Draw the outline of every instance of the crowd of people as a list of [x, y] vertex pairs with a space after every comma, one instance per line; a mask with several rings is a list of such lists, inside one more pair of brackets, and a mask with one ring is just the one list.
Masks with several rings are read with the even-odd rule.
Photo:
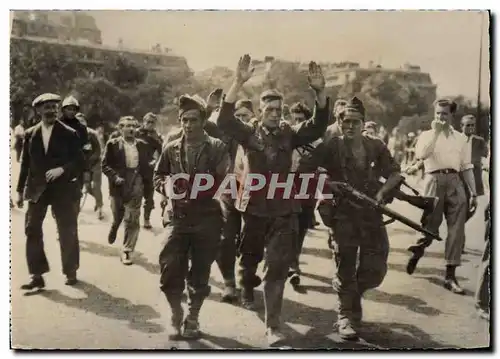
[[[258, 105], [237, 96], [251, 76], [250, 57], [245, 55], [239, 60], [231, 87], [225, 92], [217, 88], [205, 100], [197, 95], [183, 95], [178, 100], [179, 127], [163, 138], [156, 130], [158, 116], [148, 112], [140, 122], [132, 116], [121, 117], [116, 131], [107, 137], [101, 128], [89, 129], [77, 99], [48, 93], [38, 96], [32, 104], [40, 122], [26, 129], [21, 124], [14, 129], [14, 147], [20, 166], [17, 204], [20, 208], [28, 200], [25, 222], [27, 262], [31, 279], [22, 290], [38, 290], [45, 287], [43, 275], [50, 270], [43, 246], [43, 221], [50, 205], [57, 225], [66, 285], [78, 284], [79, 252], [78, 216], [84, 191], [94, 197], [97, 216], [102, 219], [103, 195], [101, 190], [102, 174], [108, 178], [112, 218], [108, 239], [109, 244], [116, 242], [119, 226], [124, 225], [121, 261], [124, 265], [133, 265], [135, 248], [140, 232], [141, 203], [144, 229], [151, 228], [150, 216], [155, 207], [154, 190], [161, 194], [162, 200], [158, 210], [163, 210], [168, 237], [159, 256], [161, 289], [171, 309], [172, 336], [197, 339], [200, 335], [199, 314], [205, 299], [210, 293], [209, 279], [213, 262], [217, 263], [224, 280], [223, 302], [239, 303], [248, 310], [255, 310], [255, 288], [263, 284], [266, 336], [270, 345], [276, 345], [285, 338], [280, 326], [284, 290], [287, 280], [293, 287], [300, 287], [301, 272], [299, 258], [307, 231], [317, 225], [316, 207], [323, 206], [322, 219], [329, 229], [329, 245], [335, 258], [333, 284], [338, 300], [338, 320], [335, 326], [343, 339], [357, 339], [363, 316], [362, 301], [365, 291], [378, 287], [385, 278], [390, 244], [381, 213], [372, 208], [360, 207], [342, 199], [334, 183], [345, 182], [385, 205], [394, 199], [393, 188], [385, 184], [400, 183], [404, 175], [422, 171], [425, 182], [424, 195], [435, 198], [434, 210], [422, 217], [422, 226], [437, 234], [444, 215], [448, 226], [444, 257], [447, 271], [442, 285], [453, 293], [464, 294], [454, 272], [460, 264], [465, 242], [465, 223], [474, 213], [478, 196], [484, 194], [482, 179], [482, 158], [489, 156], [485, 140], [474, 134], [475, 118], [470, 115], [462, 118], [462, 133], [450, 126], [457, 106], [452, 100], [442, 99], [435, 102], [433, 127], [414, 136], [401, 136], [396, 128], [391, 136], [374, 122], [367, 122], [364, 104], [357, 98], [332, 100], [325, 95], [325, 80], [320, 66], [313, 62], [309, 64], [308, 83], [315, 96], [314, 110], [300, 102], [284, 109], [284, 95], [273, 89], [262, 92]], [[182, 173], [208, 173], [220, 181], [229, 174], [235, 174], [241, 187], [250, 173], [328, 173], [328, 186], [335, 200], [269, 198], [251, 194], [249, 198], [228, 196], [178, 199], [170, 198], [165, 188], [169, 177]], [[489, 318], [489, 229], [476, 303], [482, 317]], [[425, 237], [409, 248], [408, 273], [412, 275], [433, 238]], [[188, 301], [187, 316], [181, 303], [186, 285]], [[263, 278], [257, 274], [260, 262], [265, 262]], [[189, 190], [189, 184], [176, 190]], [[382, 186], [379, 177], [386, 178]]]

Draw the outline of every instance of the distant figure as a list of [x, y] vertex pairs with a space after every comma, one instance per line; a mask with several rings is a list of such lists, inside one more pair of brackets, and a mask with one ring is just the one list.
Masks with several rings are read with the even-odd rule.
[[14, 148], [16, 152], [16, 160], [18, 163], [20, 162], [23, 145], [24, 133], [25, 132], [24, 121], [20, 120], [19, 124], [14, 128]]
[[483, 167], [482, 162], [482, 158], [487, 158], [489, 153], [487, 144], [482, 137], [475, 135], [476, 129], [476, 118], [472, 115], [467, 115], [462, 118], [461, 125], [462, 131], [467, 138], [467, 150], [470, 154], [472, 163], [474, 167], [473, 170], [476, 188], [477, 195], [480, 196], [484, 195], [484, 187], [482, 173]]

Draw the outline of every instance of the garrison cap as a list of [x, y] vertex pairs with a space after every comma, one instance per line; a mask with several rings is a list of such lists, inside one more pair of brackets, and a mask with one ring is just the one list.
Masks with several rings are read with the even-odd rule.
[[265, 102], [277, 100], [283, 100], [283, 95], [278, 91], [274, 89], [270, 89], [261, 93], [260, 97], [260, 101]]
[[198, 110], [204, 120], [206, 117], [206, 110], [207, 104], [199, 95], [195, 95], [191, 96], [186, 94], [187, 95], [182, 95], [179, 99], [179, 118], [187, 111], [192, 110]]
[[243, 108], [245, 108], [249, 110], [249, 111], [253, 113], [253, 105], [251, 100], [247, 99], [241, 99], [243, 100], [238, 100], [235, 105], [235, 112]]
[[365, 110], [364, 106], [362, 102], [359, 98], [355, 97], [354, 97], [349, 101], [347, 102], [344, 111], [343, 109], [344, 119], [350, 118], [348, 119], [360, 119], [360, 120], [364, 121], [365, 114]]
[[290, 107], [290, 111], [291, 113], [295, 113], [304, 114], [307, 120], [308, 119], [312, 116], [312, 113], [308, 106], [300, 102], [297, 102]]
[[61, 101], [61, 97], [59, 95], [50, 93], [45, 93], [41, 95], [40, 95], [33, 100], [32, 105], [34, 107], [36, 107], [44, 103], [49, 102], [59, 102]]
[[457, 109], [458, 106], [456, 102], [455, 101], [448, 98], [439, 98], [435, 100], [433, 104], [434, 107], [438, 106], [445, 107], [449, 107], [451, 112], [451, 113], [455, 113]]
[[72, 96], [69, 96], [65, 98], [62, 104], [62, 108], [69, 106], [76, 106], [77, 108], [81, 107], [79, 105], [79, 103], [76, 98]]

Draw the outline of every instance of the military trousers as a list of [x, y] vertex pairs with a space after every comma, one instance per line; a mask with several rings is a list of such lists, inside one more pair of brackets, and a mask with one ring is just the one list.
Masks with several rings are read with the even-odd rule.
[[222, 216], [220, 212], [205, 214], [201, 217], [197, 215], [179, 216], [175, 211], [172, 220], [168, 227], [169, 233], [159, 257], [159, 262], [161, 271], [160, 282], [160, 288], [167, 298], [171, 306], [180, 306], [182, 294], [187, 282], [188, 294], [188, 304], [191, 316], [197, 316], [204, 300], [210, 294], [210, 288], [208, 284], [212, 265], [217, 256], [221, 238], [222, 222]]
[[264, 286], [265, 321], [267, 328], [277, 328], [280, 324], [284, 288], [290, 266], [296, 254], [296, 244], [298, 232], [298, 222], [296, 213], [280, 217], [260, 217], [246, 213], [243, 213], [243, 221], [242, 236], [239, 250], [240, 254], [239, 271], [240, 285], [245, 288], [252, 288], [255, 282], [254, 278], [259, 263], [265, 258], [265, 265], [263, 282]]
[[387, 273], [387, 262], [389, 251], [389, 245], [387, 233], [382, 221], [372, 222], [350, 221], [346, 220], [336, 221], [330, 231], [331, 247], [333, 251], [333, 257], [334, 271], [332, 285], [338, 296], [338, 319], [348, 318], [352, 320], [354, 316], [359, 315], [361, 297], [366, 290], [376, 288], [381, 284]]
[[[426, 174], [423, 196], [438, 197], [438, 203], [434, 211], [422, 220], [424, 227], [438, 234], [443, 218], [443, 214], [446, 219], [448, 232], [445, 242], [445, 250], [444, 257], [446, 265], [455, 266], [459, 266], [461, 262], [462, 251], [465, 244], [465, 225], [468, 206], [466, 192], [462, 181], [458, 173], [439, 173], [435, 174]], [[423, 238], [417, 242], [417, 247], [419, 248], [422, 255], [427, 247], [431, 245], [433, 239]]]
[[143, 193], [143, 182], [141, 176], [137, 174], [134, 174], [134, 170], [126, 171], [125, 181], [122, 185], [124, 189], [120, 195], [111, 197], [111, 207], [113, 215], [113, 228], [118, 228], [123, 220], [124, 224], [124, 239], [122, 248], [123, 252], [134, 252], [138, 239], [140, 228], [140, 212]]
[[313, 203], [303, 204], [301, 210], [301, 211], [298, 215], [298, 235], [296, 243], [295, 254], [293, 261], [290, 268], [290, 272], [300, 274], [299, 258], [302, 251], [304, 240], [308, 230], [310, 226], [315, 220], [315, 214], [314, 214], [316, 202]]
[[29, 201], [25, 219], [26, 249], [26, 258], [30, 275], [41, 275], [49, 271], [49, 264], [44, 250], [43, 231], [43, 223], [47, 212], [48, 206], [52, 206], [52, 212], [55, 218], [58, 231], [62, 263], [62, 270], [65, 275], [70, 276], [76, 275], [79, 265], [80, 254], [78, 232], [78, 199], [70, 195], [65, 195], [56, 191], [56, 188], [47, 188], [36, 203]]
[[220, 250], [217, 259], [218, 266], [223, 278], [225, 286], [235, 287], [235, 270], [237, 246], [241, 230], [242, 220], [242, 214], [235, 208], [233, 203], [229, 200], [225, 201], [221, 201], [222, 205], [223, 226], [222, 233], [222, 240], [220, 246]]

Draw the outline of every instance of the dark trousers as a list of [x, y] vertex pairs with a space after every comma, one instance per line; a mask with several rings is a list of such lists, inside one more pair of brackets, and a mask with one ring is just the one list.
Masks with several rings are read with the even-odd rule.
[[[334, 228], [330, 228], [331, 244], [334, 256], [334, 264], [333, 287], [337, 293], [339, 302], [338, 319], [347, 318], [352, 319], [356, 309], [353, 304], [359, 302], [361, 297], [366, 290], [378, 287], [382, 282], [387, 272], [387, 262], [389, 251], [389, 244], [386, 230], [382, 223], [351, 222], [345, 221], [334, 222]], [[358, 251], [359, 253], [359, 264], [358, 261]]]
[[140, 208], [143, 195], [143, 182], [140, 175], [134, 175], [134, 171], [132, 170], [126, 173], [125, 177], [124, 190], [122, 195], [111, 197], [111, 206], [113, 217], [112, 227], [116, 229], [120, 226], [121, 222], [124, 221], [124, 231], [123, 252], [134, 252], [138, 239], [140, 228]]
[[[175, 213], [168, 227], [170, 231], [159, 257], [159, 262], [161, 271], [160, 286], [171, 306], [176, 306], [180, 305], [182, 294], [185, 288], [185, 284], [187, 280], [188, 292], [188, 304], [191, 315], [197, 316], [204, 300], [210, 294], [210, 288], [208, 284], [212, 264], [215, 260], [219, 249], [222, 226], [222, 217], [220, 213], [205, 215], [201, 218], [197, 216], [188, 216], [181, 218]], [[189, 259], [192, 264], [189, 266]]]
[[222, 204], [223, 226], [222, 233], [222, 239], [219, 254], [217, 258], [217, 263], [223, 278], [226, 286], [235, 287], [235, 269], [237, 245], [237, 241], [241, 231], [242, 217], [241, 213], [235, 208], [233, 203], [223, 201]]
[[68, 276], [75, 275], [79, 267], [79, 258], [80, 254], [79, 245], [77, 216], [78, 218], [78, 200], [71, 196], [58, 193], [55, 188], [50, 188], [44, 192], [37, 203], [29, 202], [25, 218], [26, 250], [26, 255], [29, 272], [32, 275], [41, 275], [49, 271], [49, 266], [44, 249], [43, 234], [43, 224], [47, 211], [48, 206], [50, 205], [56, 221], [59, 237], [63, 273]]
[[244, 222], [240, 247], [240, 260], [239, 267], [240, 285], [245, 288], [252, 288], [255, 281], [254, 277], [259, 263], [265, 258], [265, 266], [263, 282], [264, 286], [265, 320], [267, 328], [275, 328], [280, 325], [280, 321], [284, 290], [289, 268], [295, 256], [298, 231], [297, 214], [280, 217], [259, 217], [244, 213], [243, 218]]
[[[144, 219], [149, 221], [152, 210], [155, 208], [154, 203], [154, 188], [152, 187], [144, 190], [144, 204], [143, 208], [144, 212]], [[150, 176], [153, 177], [153, 171], [151, 171]]]
[[23, 146], [23, 140], [21, 139], [16, 139], [15, 141], [15, 145], [14, 145], [16, 153], [16, 161], [19, 163], [21, 159], [22, 150]]
[[489, 312], [490, 304], [490, 272], [491, 268], [490, 263], [490, 256], [491, 248], [490, 244], [491, 234], [491, 219], [487, 217], [485, 237], [486, 241], [482, 259], [480, 266], [479, 279], [477, 289], [475, 295], [475, 301], [477, 306], [482, 309]]
[[290, 268], [290, 272], [300, 274], [299, 259], [302, 250], [305, 237], [310, 226], [315, 220], [315, 208], [316, 202], [309, 204], [303, 204], [300, 214], [298, 216], [298, 237], [296, 243], [295, 257]]

